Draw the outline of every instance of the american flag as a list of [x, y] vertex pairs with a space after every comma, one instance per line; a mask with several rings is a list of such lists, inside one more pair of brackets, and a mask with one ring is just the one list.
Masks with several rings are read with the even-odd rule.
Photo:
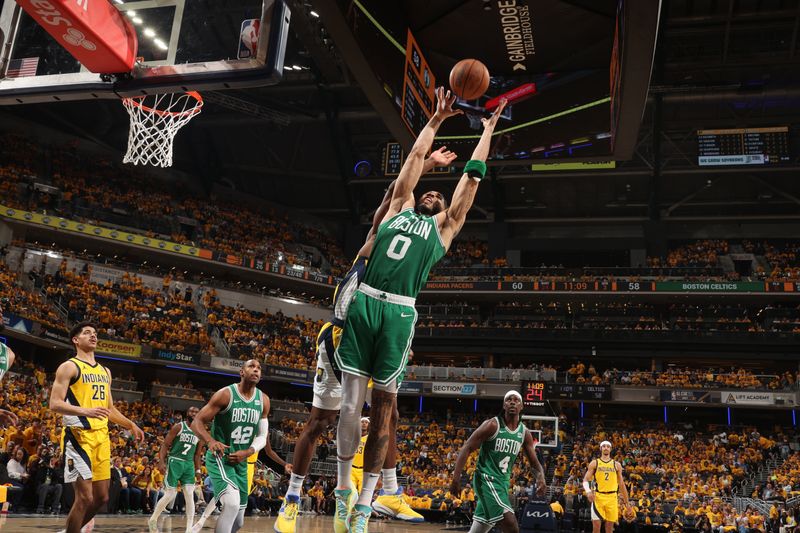
[[10, 61], [6, 77], [9, 78], [14, 78], [31, 76], [35, 76], [38, 67], [39, 57], [30, 57], [28, 58], [14, 59]]

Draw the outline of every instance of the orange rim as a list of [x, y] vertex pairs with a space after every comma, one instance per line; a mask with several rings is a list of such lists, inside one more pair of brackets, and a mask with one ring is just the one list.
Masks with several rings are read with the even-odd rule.
[[143, 110], [160, 116], [179, 116], [192, 115], [198, 113], [203, 103], [202, 95], [195, 91], [187, 91], [185, 94], [195, 99], [197, 104], [191, 109], [178, 112], [168, 111], [164, 111], [156, 109], [143, 105], [142, 101], [147, 95], [132, 97], [127, 97], [122, 100], [128, 102], [132, 105], [138, 107]]

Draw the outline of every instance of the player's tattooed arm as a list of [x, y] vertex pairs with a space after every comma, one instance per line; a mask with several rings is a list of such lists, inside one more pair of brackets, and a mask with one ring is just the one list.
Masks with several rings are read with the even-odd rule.
[[532, 435], [530, 431], [526, 431], [526, 433], [523, 445], [525, 453], [534, 471], [537, 495], [542, 496], [545, 492], [547, 487], [543, 467], [539, 461], [535, 451], [535, 447]]

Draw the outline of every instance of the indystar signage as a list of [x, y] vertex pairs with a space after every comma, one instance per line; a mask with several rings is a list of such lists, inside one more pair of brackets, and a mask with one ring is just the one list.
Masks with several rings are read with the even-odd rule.
[[722, 403], [733, 405], [773, 405], [775, 402], [773, 393], [764, 392], [738, 391], [723, 391], [721, 394]]
[[438, 382], [434, 382], [431, 389], [433, 394], [456, 395], [462, 395], [473, 396], [477, 394], [477, 385], [472, 383], [458, 383]]

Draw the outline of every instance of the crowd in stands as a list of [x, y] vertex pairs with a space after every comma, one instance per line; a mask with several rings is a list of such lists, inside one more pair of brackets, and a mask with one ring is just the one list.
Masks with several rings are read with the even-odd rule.
[[6, 314], [10, 314], [39, 323], [46, 327], [55, 330], [62, 329], [63, 318], [57, 313], [53, 307], [41, 294], [25, 289], [22, 285], [16, 273], [9, 270], [6, 264], [0, 260], [0, 308]]
[[289, 317], [279, 311], [273, 314], [266, 312], [254, 312], [241, 306], [233, 307], [221, 305], [213, 290], [204, 294], [204, 304], [208, 312], [207, 319], [209, 328], [216, 328], [228, 345], [231, 356], [238, 359], [247, 359], [254, 358], [278, 366], [297, 368], [311, 368], [315, 365], [314, 357], [316, 337], [323, 323], [299, 316]]
[[[739, 489], [741, 482], [761, 464], [766, 457], [777, 452], [776, 442], [752, 428], [713, 434], [682, 428], [657, 427], [642, 429], [623, 423], [607, 428], [599, 423], [590, 430], [581, 428], [577, 433], [572, 456], [567, 459], [557, 458], [553, 483], [564, 483], [564, 496], [573, 498], [576, 506], [586, 505], [581, 485], [587, 464], [598, 456], [599, 444], [602, 440], [612, 441], [612, 458], [621, 463], [633, 508], [633, 515], [623, 517], [624, 521], [650, 525], [662, 525], [671, 531], [674, 524], [680, 531], [685, 527], [693, 527], [703, 531], [728, 531], [728, 527], [742, 531], [738, 526], [744, 524], [746, 529], [766, 531], [768, 521], [773, 520], [771, 531], [776, 531], [780, 515], [774, 504], [769, 516], [750, 508], [738, 513], [729, 502]], [[793, 483], [800, 483], [796, 477]]]
[[728, 241], [722, 240], [703, 240], [680, 246], [670, 249], [666, 257], [647, 257], [647, 265], [652, 268], [671, 267], [714, 267], [718, 266], [718, 256], [729, 254], [729, 245]]
[[776, 375], [774, 370], [765, 370], [763, 375], [758, 375], [747, 369], [731, 367], [727, 369], [711, 367], [705, 368], [695, 368], [671, 366], [661, 371], [629, 370], [619, 370], [613, 367], [598, 371], [593, 364], [585, 365], [582, 361], [571, 365], [566, 374], [567, 382], [609, 385], [651, 386], [675, 389], [713, 388], [722, 389], [728, 388], [743, 389], [765, 389], [780, 390], [796, 388], [800, 372], [785, 371]]
[[[0, 137], [0, 155], [4, 161], [13, 161], [0, 166], [0, 189], [4, 204], [15, 208], [61, 215], [67, 218], [91, 222], [110, 223], [134, 228], [151, 237], [159, 236], [167, 239], [210, 249], [222, 254], [243, 255], [318, 269], [329, 263], [325, 270], [340, 276], [349, 267], [337, 242], [328, 232], [269, 207], [257, 207], [213, 196], [206, 197], [188, 183], [177, 183], [155, 178], [140, 170], [81, 153], [72, 147], [41, 145], [19, 135], [5, 134]], [[41, 183], [57, 190], [33, 186]]]
[[683, 303], [665, 304], [654, 304], [626, 301], [616, 301], [570, 304], [562, 301], [540, 302], [526, 302], [518, 301], [499, 304], [482, 316], [476, 307], [453, 313], [442, 312], [421, 314], [416, 327], [437, 330], [446, 328], [503, 329], [595, 330], [642, 331], [670, 331], [700, 334], [734, 332], [754, 333], [763, 332], [785, 332], [800, 333], [800, 307], [790, 304], [750, 305], [705, 303], [701, 305]]
[[119, 281], [110, 280], [103, 284], [90, 282], [91, 268], [88, 264], [82, 273], [67, 269], [65, 260], [60, 269], [53, 275], [46, 274], [42, 283], [49, 298], [60, 303], [67, 310], [68, 320], [73, 323], [91, 319], [97, 322], [100, 336], [138, 344], [146, 343], [154, 348], [215, 354], [214, 346], [205, 328], [196, 314], [191, 287], [182, 290], [171, 290], [169, 280], [165, 278], [163, 290], [157, 290], [144, 285], [140, 277], [126, 272]]

